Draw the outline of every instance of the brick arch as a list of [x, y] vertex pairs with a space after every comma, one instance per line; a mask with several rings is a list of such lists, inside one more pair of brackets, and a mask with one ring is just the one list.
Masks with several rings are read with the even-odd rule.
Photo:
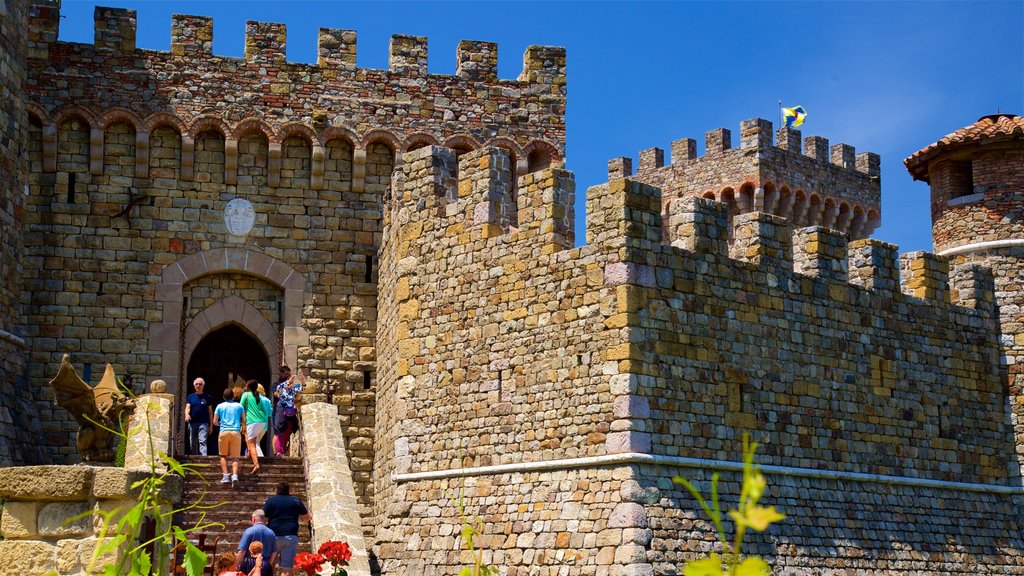
[[247, 274], [260, 278], [284, 290], [282, 361], [290, 365], [298, 365], [298, 348], [309, 344], [309, 333], [300, 325], [301, 310], [305, 295], [305, 277], [289, 265], [264, 253], [244, 248], [218, 248], [193, 254], [168, 265], [162, 271], [160, 281], [155, 288], [155, 300], [162, 304], [162, 322], [151, 324], [149, 334], [149, 346], [152, 351], [161, 353], [162, 359], [160, 374], [150, 379], [163, 378], [173, 394], [179, 385], [179, 369], [184, 358], [181, 340], [183, 333], [182, 319], [183, 305], [183, 286], [194, 280], [207, 275], [231, 272]]
[[535, 140], [528, 143], [523, 149], [523, 154], [528, 166], [528, 172], [534, 172], [538, 170], [546, 168], [560, 161], [560, 156], [557, 147], [547, 142], [539, 140]]
[[35, 102], [27, 101], [25, 104], [26, 110], [29, 115], [36, 118], [40, 125], [45, 125], [50, 122], [50, 117], [45, 108]]
[[273, 132], [269, 126], [261, 120], [252, 118], [239, 122], [231, 132], [231, 138], [235, 140], [240, 140], [245, 137], [254, 133], [259, 133], [263, 135], [268, 143], [280, 141], [276, 140]]
[[290, 122], [280, 127], [275, 136], [274, 142], [280, 144], [286, 140], [293, 137], [297, 137], [305, 140], [310, 147], [312, 149], [323, 144], [317, 134], [308, 126], [300, 122]]
[[91, 110], [84, 107], [76, 106], [69, 106], [61, 109], [54, 114], [52, 118], [52, 123], [59, 128], [65, 121], [76, 117], [84, 122], [92, 129], [99, 129], [100, 127], [96, 117]]
[[98, 123], [101, 129], [105, 130], [112, 124], [122, 122], [132, 126], [136, 132], [145, 131], [144, 124], [142, 120], [133, 112], [127, 109], [116, 107], [108, 110], [101, 114], [98, 118]]
[[[104, 135], [97, 118], [93, 112], [87, 108], [78, 106], [69, 106], [58, 111], [53, 117], [54, 135], [54, 143], [56, 143], [61, 126], [70, 119], [76, 118], [84, 122], [89, 128], [88, 161], [88, 172], [93, 175], [101, 175], [103, 171], [103, 161]], [[56, 165], [59, 158], [59, 150], [55, 150], [53, 167], [56, 171]], [[46, 136], [46, 131], [44, 127], [44, 140]]]
[[366, 133], [362, 140], [362, 147], [367, 148], [372, 144], [377, 143], [381, 143], [390, 148], [392, 152], [396, 157], [402, 152], [401, 141], [393, 132], [382, 129], [375, 129]]
[[151, 132], [161, 127], [169, 127], [177, 131], [181, 137], [188, 134], [188, 129], [182, 120], [175, 115], [164, 112], [158, 112], [150, 115], [144, 120], [143, 125], [146, 131]]
[[447, 138], [443, 144], [445, 147], [456, 150], [470, 151], [478, 149], [481, 145], [480, 142], [471, 136], [466, 134], [457, 134]]
[[38, 120], [41, 131], [42, 161], [42, 168], [44, 172], [52, 173], [56, 171], [57, 151], [57, 127], [44, 107], [34, 102], [26, 102], [26, 107], [30, 121], [34, 117]]
[[227, 140], [231, 134], [231, 130], [221, 118], [211, 115], [205, 115], [197, 118], [189, 125], [189, 136], [194, 139], [206, 131], [213, 131], [219, 133], [223, 139]]
[[355, 149], [360, 140], [354, 131], [344, 126], [331, 126], [323, 131], [320, 138], [324, 145], [334, 140], [342, 140], [347, 142], [351, 148]]
[[192, 353], [204, 337], [216, 330], [230, 324], [237, 325], [259, 342], [271, 360], [271, 373], [274, 372], [273, 360], [278, 356], [279, 340], [276, 329], [256, 308], [238, 296], [232, 295], [216, 302], [205, 309], [187, 324], [184, 334], [184, 345], [182, 357], [187, 365]]
[[414, 132], [407, 136], [401, 150], [406, 152], [426, 146], [437, 145], [439, 140], [433, 135], [426, 132]]

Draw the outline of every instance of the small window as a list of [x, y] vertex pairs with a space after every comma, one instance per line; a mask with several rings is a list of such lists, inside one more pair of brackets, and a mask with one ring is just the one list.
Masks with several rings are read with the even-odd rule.
[[950, 165], [947, 185], [950, 199], [958, 198], [970, 195], [974, 193], [972, 162], [955, 162]]

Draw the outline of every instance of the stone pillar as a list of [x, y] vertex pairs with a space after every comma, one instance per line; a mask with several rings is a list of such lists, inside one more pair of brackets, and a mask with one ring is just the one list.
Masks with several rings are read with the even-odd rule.
[[136, 408], [129, 422], [130, 435], [126, 450], [124, 467], [128, 469], [135, 468], [149, 469], [152, 463], [156, 463], [158, 468], [163, 468], [158, 458], [158, 452], [170, 453], [170, 443], [174, 398], [172, 394], [153, 393], [141, 395], [136, 399]]

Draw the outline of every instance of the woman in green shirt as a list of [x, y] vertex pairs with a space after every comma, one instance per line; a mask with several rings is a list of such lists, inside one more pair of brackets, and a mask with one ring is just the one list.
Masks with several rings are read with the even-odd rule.
[[247, 426], [246, 435], [246, 444], [253, 463], [252, 474], [256, 474], [260, 468], [258, 457], [259, 450], [258, 446], [267, 429], [267, 424], [270, 414], [267, 413], [259, 391], [259, 384], [254, 380], [248, 380], [247, 385], [247, 391], [242, 395], [240, 403], [245, 410]]

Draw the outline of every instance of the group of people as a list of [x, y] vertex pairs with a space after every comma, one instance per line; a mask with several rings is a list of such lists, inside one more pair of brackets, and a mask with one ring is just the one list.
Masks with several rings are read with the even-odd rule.
[[[242, 453], [242, 431], [245, 430], [245, 444], [252, 461], [251, 474], [257, 474], [260, 469], [259, 459], [263, 454], [260, 442], [268, 430], [268, 422], [273, 422], [274, 436], [273, 447], [276, 456], [285, 456], [289, 451], [291, 434], [298, 429], [296, 401], [305, 385], [305, 376], [300, 368], [298, 376], [292, 376], [289, 366], [282, 366], [279, 373], [280, 378], [273, 391], [276, 405], [267, 396], [263, 386], [255, 380], [247, 380], [245, 390], [228, 387], [224, 390], [223, 401], [214, 408], [211, 396], [205, 392], [205, 381], [202, 377], [194, 379], [193, 386], [195, 391], [186, 398], [184, 419], [189, 431], [191, 453], [205, 456], [208, 452], [208, 439], [211, 425], [220, 427], [217, 438], [222, 476], [221, 483], [230, 483], [237, 488], [239, 460]], [[231, 458], [231, 472], [228, 471], [228, 458]]]
[[301, 501], [290, 493], [290, 486], [286, 481], [278, 484], [276, 494], [267, 499], [262, 508], [253, 511], [251, 517], [252, 525], [243, 533], [235, 553], [226, 552], [217, 557], [215, 568], [217, 576], [272, 576], [275, 562], [280, 569], [280, 576], [291, 576], [298, 545], [299, 520], [308, 521], [312, 518]]

